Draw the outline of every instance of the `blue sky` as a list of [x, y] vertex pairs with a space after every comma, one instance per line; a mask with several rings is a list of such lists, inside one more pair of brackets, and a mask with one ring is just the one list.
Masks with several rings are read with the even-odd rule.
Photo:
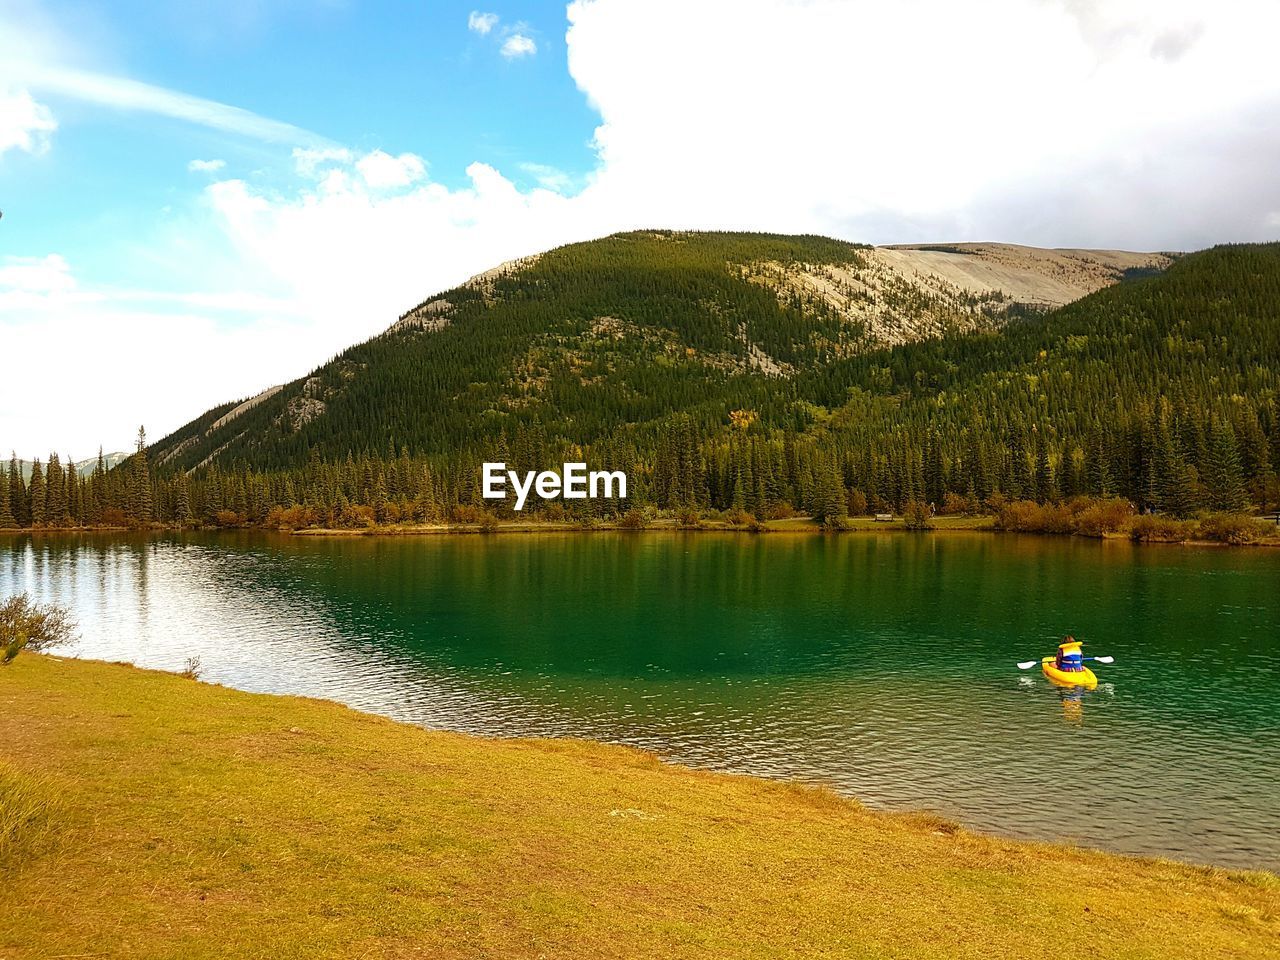
[[[560, 171], [576, 184], [595, 166], [590, 140], [598, 120], [566, 71], [564, 3], [484, 7], [501, 18], [486, 36], [467, 28], [474, 3], [380, 3], [374, 16], [354, 4], [257, 4], [116, 2], [96, 8], [72, 3], [43, 4], [44, 15], [67, 33], [107, 38], [97, 42], [94, 60], [140, 81], [225, 103], [294, 125], [326, 141], [360, 150], [410, 151], [427, 159], [432, 180], [456, 189], [466, 183], [466, 167], [477, 160], [495, 166], [524, 188], [536, 185], [532, 164]], [[40, 157], [19, 153], [0, 162], [0, 208], [6, 212], [0, 250], [55, 250], [82, 265], [80, 276], [90, 281], [150, 283], [154, 278], [128, 245], [183, 209], [207, 177], [187, 170], [192, 158], [222, 159], [221, 177], [241, 177], [265, 187], [279, 186], [294, 173], [287, 148], [145, 113], [112, 109], [51, 93], [43, 98], [58, 117], [57, 148]], [[515, 32], [535, 42], [536, 54], [503, 57], [502, 43]]]
[[871, 243], [992, 240], [1050, 246], [1177, 250], [1280, 236], [1280, 72], [1273, 67], [1280, 6], [1270, 0], [983, 0], [898, 0], [596, 0], [508, 5], [438, 3], [364, 4], [349, 0], [0, 1], [0, 449], [44, 456], [51, 447], [77, 456], [127, 445], [140, 423], [159, 437], [211, 407], [299, 377], [343, 348], [384, 330], [404, 309], [497, 263], [564, 243], [645, 226], [814, 232]]

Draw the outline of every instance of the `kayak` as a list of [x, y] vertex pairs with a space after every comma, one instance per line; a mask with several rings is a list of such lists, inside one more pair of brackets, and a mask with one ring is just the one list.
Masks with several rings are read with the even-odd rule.
[[1055, 657], [1045, 657], [1042, 662], [1042, 670], [1047, 679], [1058, 685], [1066, 687], [1081, 687], [1087, 689], [1094, 689], [1097, 685], [1097, 677], [1090, 669], [1086, 667], [1079, 671], [1070, 672], [1060, 670], [1055, 666]]

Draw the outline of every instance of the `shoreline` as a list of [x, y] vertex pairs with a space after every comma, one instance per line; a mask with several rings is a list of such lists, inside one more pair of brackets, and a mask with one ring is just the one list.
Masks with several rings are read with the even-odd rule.
[[663, 533], [727, 533], [757, 535], [797, 534], [835, 536], [880, 533], [929, 535], [978, 533], [1109, 542], [1122, 542], [1145, 546], [1220, 547], [1280, 547], [1280, 526], [1275, 534], [1253, 542], [1238, 543], [1201, 539], [1173, 540], [1135, 540], [1123, 531], [1096, 535], [1025, 530], [1005, 530], [996, 525], [996, 515], [950, 515], [931, 518], [932, 526], [925, 530], [909, 530], [900, 516], [890, 521], [877, 521], [870, 517], [850, 517], [845, 528], [829, 529], [806, 517], [761, 521], [753, 525], [738, 525], [716, 520], [703, 521], [694, 527], [673, 519], [657, 519], [641, 527], [617, 523], [587, 524], [551, 521], [499, 521], [496, 525], [468, 524], [409, 524], [352, 528], [303, 527], [299, 528], [252, 526], [222, 527], [205, 525], [192, 527], [157, 525], [146, 527], [100, 526], [20, 528], [0, 528], [0, 536], [94, 534], [206, 533], [244, 532], [315, 538], [472, 536], [617, 533], [634, 534]]
[[118, 668], [177, 679], [207, 687], [270, 700], [319, 704], [368, 719], [434, 735], [461, 738], [479, 745], [500, 744], [534, 749], [548, 743], [575, 744], [640, 756], [663, 767], [694, 776], [723, 777], [803, 791], [814, 791], [840, 803], [846, 803], [873, 816], [909, 820], [927, 819], [930, 826], [952, 835], [961, 833], [998, 842], [1070, 851], [1151, 864], [1175, 864], [1191, 870], [1274, 876], [1280, 888], [1280, 871], [1260, 866], [1231, 866], [1202, 861], [1183, 860], [1171, 855], [1132, 853], [1088, 845], [1075, 839], [1030, 839], [970, 826], [928, 807], [910, 808], [872, 807], [856, 795], [841, 792], [819, 781], [777, 777], [694, 765], [664, 756], [656, 750], [585, 736], [563, 735], [537, 736], [466, 732], [404, 720], [327, 697], [295, 693], [261, 692], [201, 679], [179, 671], [143, 666], [127, 660], [108, 660], [47, 652], [23, 651], [20, 657], [36, 657], [53, 663]]
[[840, 954], [982, 957], [1000, 948], [1024, 957], [1059, 956], [1062, 942], [1038, 919], [1052, 911], [1086, 927], [1097, 955], [1259, 956], [1280, 929], [1280, 878], [1267, 870], [1231, 870], [974, 833], [934, 814], [878, 812], [819, 787], [683, 767], [638, 749], [589, 741], [488, 738], [424, 729], [318, 699], [247, 692], [129, 665], [25, 653], [0, 672], [0, 689], [15, 731], [0, 767], [0, 791], [17, 782], [39, 801], [45, 829], [0, 851], [14, 880], [12, 909], [0, 914], [0, 949], [12, 956], [89, 953], [202, 957], [256, 954], [400, 956], [412, 947], [434, 955], [525, 956], [534, 940], [548, 956], [732, 956]]

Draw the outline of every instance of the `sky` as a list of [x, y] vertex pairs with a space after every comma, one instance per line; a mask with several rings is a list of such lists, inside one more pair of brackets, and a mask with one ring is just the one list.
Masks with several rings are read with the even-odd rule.
[[302, 376], [347, 346], [379, 333], [411, 306], [500, 262], [566, 243], [647, 226], [815, 232], [873, 244], [986, 240], [1057, 246], [1189, 251], [1220, 242], [1280, 239], [1280, 71], [1274, 67], [1280, 5], [1272, 0], [1021, 0], [577, 0], [571, 3], [358, 3], [353, 0], [0, 1], [0, 450], [26, 457], [126, 449], [142, 424], [154, 441], [211, 407]]

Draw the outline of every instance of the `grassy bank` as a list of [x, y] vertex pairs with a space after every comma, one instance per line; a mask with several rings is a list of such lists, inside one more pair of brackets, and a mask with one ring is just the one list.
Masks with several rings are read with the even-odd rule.
[[[701, 520], [695, 525], [668, 518], [655, 519], [640, 526], [619, 522], [604, 522], [587, 525], [577, 523], [540, 520], [528, 521], [496, 521], [488, 525], [470, 524], [407, 524], [350, 528], [300, 528], [290, 531], [294, 536], [378, 536], [451, 534], [622, 531], [673, 531], [690, 532], [703, 531], [768, 533], [783, 532], [826, 533], [834, 532], [808, 516], [797, 516], [784, 519], [754, 521], [750, 524], [737, 524], [711, 519]], [[942, 532], [951, 531], [995, 530], [994, 516], [939, 516], [933, 520], [933, 530]], [[840, 532], [901, 531], [907, 529], [900, 515], [889, 521], [877, 521], [870, 516], [845, 518]]]
[[0, 753], [0, 876], [5, 876], [6, 904], [0, 915], [0, 957], [150, 957], [984, 957], [992, 956], [1253, 957], [1276, 955], [1280, 924], [1280, 881], [1270, 874], [1228, 872], [971, 835], [933, 817], [875, 814], [823, 791], [668, 766], [641, 752], [577, 741], [496, 741], [423, 731], [320, 701], [253, 695], [130, 667], [25, 655], [0, 673], [6, 733]]

